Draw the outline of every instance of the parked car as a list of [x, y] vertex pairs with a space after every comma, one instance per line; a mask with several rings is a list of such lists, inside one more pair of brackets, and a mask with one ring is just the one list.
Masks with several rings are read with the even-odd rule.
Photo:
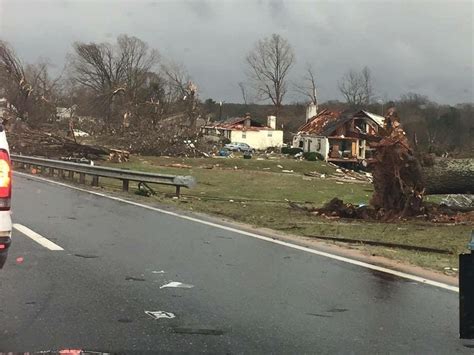
[[8, 145], [5, 132], [3, 125], [0, 124], [0, 270], [3, 266], [7, 257], [9, 247], [11, 243], [11, 237], [12, 225], [10, 208], [11, 204], [11, 192], [12, 194], [11, 177], [12, 173], [11, 168], [11, 164]]
[[246, 143], [239, 143], [235, 142], [237, 143], [230, 143], [225, 145], [224, 148], [234, 151], [247, 152], [255, 152], [255, 149], [250, 146]]

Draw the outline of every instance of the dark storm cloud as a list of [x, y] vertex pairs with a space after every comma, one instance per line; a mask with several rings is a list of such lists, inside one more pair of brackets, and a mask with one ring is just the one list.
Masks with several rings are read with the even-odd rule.
[[[276, 32], [287, 38], [293, 46], [297, 60], [291, 75], [293, 80], [298, 79], [305, 64], [310, 62], [317, 72], [319, 90], [322, 100], [340, 98], [337, 88], [338, 79], [350, 68], [359, 69], [366, 65], [370, 67], [375, 77], [377, 94], [383, 98], [395, 98], [408, 91], [416, 91], [442, 103], [473, 102], [473, 1], [295, 1], [273, 0], [244, 1], [230, 0], [163, 1], [159, 0], [77, 1], [43, 0], [0, 0], [0, 25], [1, 37], [9, 41], [26, 61], [34, 61], [39, 57], [49, 57], [60, 69], [73, 41], [110, 41], [123, 32], [137, 36], [159, 50], [164, 57], [172, 58], [186, 66], [200, 87], [201, 97], [212, 97], [217, 100], [240, 101], [238, 82], [244, 79], [244, 57], [258, 39]], [[287, 100], [295, 100], [296, 96], [289, 96]]]

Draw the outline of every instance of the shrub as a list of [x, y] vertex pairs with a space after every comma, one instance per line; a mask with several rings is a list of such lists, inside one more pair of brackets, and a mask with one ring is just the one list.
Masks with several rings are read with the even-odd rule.
[[324, 158], [320, 153], [314, 152], [306, 152], [302, 154], [304, 155], [303, 156], [306, 160], [311, 161], [324, 160]]
[[301, 152], [302, 152], [302, 150], [301, 148], [283, 147], [281, 149], [281, 153], [284, 154], [292, 155], [293, 156]]

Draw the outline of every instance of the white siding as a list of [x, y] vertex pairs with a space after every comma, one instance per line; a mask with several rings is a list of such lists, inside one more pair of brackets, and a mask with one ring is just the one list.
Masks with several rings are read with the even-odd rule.
[[263, 150], [272, 147], [281, 147], [283, 143], [283, 131], [279, 130], [266, 130], [252, 131], [232, 130], [230, 140], [234, 143], [240, 142], [242, 143], [246, 143], [252, 147], [259, 150]]
[[327, 137], [319, 136], [295, 136], [293, 142], [295, 147], [300, 147], [298, 143], [302, 140], [303, 144], [302, 148], [304, 152], [316, 152], [320, 154], [327, 160], [329, 153], [329, 142]]

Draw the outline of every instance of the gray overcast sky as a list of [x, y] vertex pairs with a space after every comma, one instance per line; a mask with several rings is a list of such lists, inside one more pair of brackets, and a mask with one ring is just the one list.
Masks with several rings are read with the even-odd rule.
[[[395, 98], [408, 91], [424, 94], [441, 103], [473, 102], [474, 58], [473, 31], [474, 1], [449, 0], [439, 1], [376, 1], [274, 1], [270, 0], [242, 1], [233, 0], [189, 1], [118, 0], [114, 1], [67, 0], [0, 0], [0, 37], [10, 42], [25, 61], [34, 62], [40, 57], [48, 58], [60, 68], [74, 41], [113, 41], [116, 36], [123, 33], [139, 37], [161, 52], [162, 56], [173, 59], [185, 65], [200, 88], [200, 97], [233, 102], [242, 101], [237, 83], [244, 79], [244, 57], [256, 40], [272, 33], [278, 33], [287, 38], [293, 46], [297, 61], [291, 77], [297, 79], [308, 61], [316, 70], [321, 100], [342, 98], [337, 89], [338, 79], [351, 67], [359, 69], [367, 64], [373, 71], [377, 95], [387, 98]], [[296, 98], [288, 97], [287, 102]]]

